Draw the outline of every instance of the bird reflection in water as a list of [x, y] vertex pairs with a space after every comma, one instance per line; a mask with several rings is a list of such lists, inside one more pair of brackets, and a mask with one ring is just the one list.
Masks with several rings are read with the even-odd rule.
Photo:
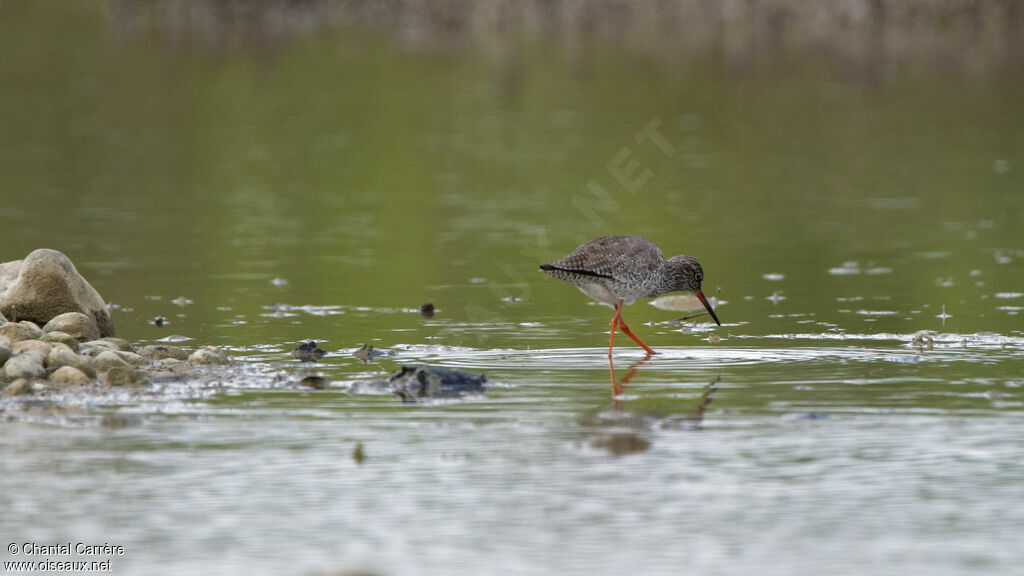
[[580, 423], [592, 430], [586, 443], [592, 448], [605, 450], [614, 457], [648, 450], [652, 443], [649, 431], [654, 429], [671, 430], [699, 430], [717, 384], [718, 378], [704, 386], [696, 398], [686, 398], [673, 395], [643, 395], [630, 398], [628, 408], [624, 410], [622, 392], [631, 379], [639, 373], [648, 358], [635, 363], [619, 380], [613, 380], [613, 386], [618, 391], [611, 408], [599, 409], [585, 416]]
[[617, 408], [621, 408], [621, 401], [620, 396], [624, 391], [625, 387], [640, 370], [645, 365], [651, 360], [652, 354], [647, 354], [644, 358], [634, 363], [623, 377], [617, 381], [614, 369], [613, 361], [610, 355], [608, 359], [610, 375], [612, 386], [612, 393]]

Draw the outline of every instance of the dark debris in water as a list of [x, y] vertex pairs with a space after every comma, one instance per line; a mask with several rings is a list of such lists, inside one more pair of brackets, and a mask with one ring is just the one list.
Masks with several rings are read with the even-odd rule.
[[320, 348], [315, 341], [310, 340], [295, 348], [291, 353], [292, 356], [304, 362], [316, 362], [326, 354], [327, 352]]
[[428, 319], [433, 317], [435, 313], [435, 307], [432, 303], [428, 302], [423, 304], [420, 308], [420, 313], [423, 317]]
[[422, 399], [444, 398], [451, 399], [473, 394], [483, 394], [486, 388], [487, 377], [483, 374], [449, 368], [424, 365], [406, 365], [390, 376], [388, 381], [394, 394], [405, 402], [416, 402]]
[[326, 389], [330, 382], [327, 378], [321, 375], [307, 375], [299, 381], [299, 385], [305, 387], [320, 390]]
[[386, 355], [385, 352], [375, 349], [372, 345], [364, 344], [361, 348], [354, 352], [353, 355], [364, 363], [372, 362], [375, 358]]
[[935, 334], [932, 332], [917, 332], [914, 336], [911, 342], [912, 346], [920, 351], [927, 350], [934, 350], [934, 338]]

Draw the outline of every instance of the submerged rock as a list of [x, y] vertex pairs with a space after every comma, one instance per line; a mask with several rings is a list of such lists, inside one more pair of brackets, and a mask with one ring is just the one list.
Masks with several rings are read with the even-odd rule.
[[101, 336], [114, 336], [114, 327], [108, 309], [102, 297], [80, 274], [67, 256], [55, 250], [41, 249], [32, 252], [23, 260], [0, 264], [0, 312], [12, 321], [30, 320], [40, 324], [45, 324], [58, 315], [68, 312], [80, 312], [93, 319]]
[[315, 341], [310, 340], [295, 348], [291, 353], [292, 356], [304, 362], [316, 362], [326, 354], [326, 351], [320, 348]]
[[228, 358], [224, 351], [217, 347], [213, 346], [205, 346], [200, 348], [188, 356], [188, 362], [195, 364], [206, 365], [218, 365], [228, 363]]
[[145, 375], [142, 371], [132, 367], [125, 366], [111, 368], [107, 371], [104, 378], [105, 383], [110, 386], [122, 386], [137, 387], [147, 385], [148, 381]]
[[42, 327], [43, 334], [56, 331], [66, 333], [80, 342], [96, 340], [100, 338], [99, 330], [94, 320], [88, 316], [79, 312], [66, 312], [53, 318]]
[[483, 394], [487, 380], [487, 375], [449, 368], [424, 365], [408, 365], [391, 375], [388, 380], [393, 393], [406, 402], [413, 402], [423, 398], [455, 398], [470, 394]]
[[168, 358], [183, 361], [187, 360], [189, 356], [188, 352], [178, 346], [168, 345], [149, 345], [137, 350], [140, 355], [151, 360], [158, 361]]

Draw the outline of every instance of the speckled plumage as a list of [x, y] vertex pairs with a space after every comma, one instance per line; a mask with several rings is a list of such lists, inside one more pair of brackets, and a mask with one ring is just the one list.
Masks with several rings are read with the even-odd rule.
[[666, 261], [660, 249], [648, 239], [633, 235], [603, 237], [587, 242], [563, 258], [541, 266], [541, 270], [551, 276], [577, 286], [584, 293], [598, 301], [614, 307], [621, 302], [628, 305], [643, 297], [651, 298], [675, 291], [700, 291], [703, 275], [702, 268], [696, 260], [688, 256], [676, 256]]

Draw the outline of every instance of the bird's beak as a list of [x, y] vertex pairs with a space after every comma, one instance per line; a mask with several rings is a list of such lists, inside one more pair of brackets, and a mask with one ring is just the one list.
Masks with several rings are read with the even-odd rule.
[[707, 310], [718, 325], [721, 326], [720, 322], [717, 317], [711, 306], [705, 297], [700, 289], [698, 289], [695, 294]]

